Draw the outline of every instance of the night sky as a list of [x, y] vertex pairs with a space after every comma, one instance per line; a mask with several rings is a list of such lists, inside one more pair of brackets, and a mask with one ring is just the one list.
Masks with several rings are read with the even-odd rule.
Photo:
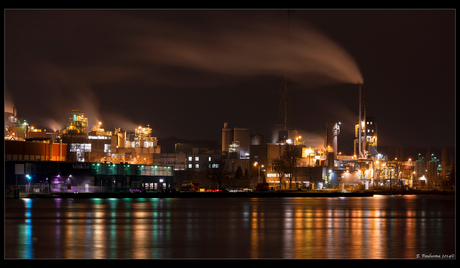
[[150, 127], [159, 139], [171, 137], [193, 140], [221, 140], [221, 130], [225, 121], [232, 127], [250, 128], [252, 134], [264, 134], [266, 142], [271, 142], [278, 111], [278, 92], [287, 69], [291, 78], [297, 128], [309, 146], [319, 147], [324, 143], [327, 122], [342, 122], [342, 131], [339, 137], [339, 150], [352, 153], [354, 127], [358, 114], [358, 84], [365, 83], [367, 90], [368, 114], [374, 117], [378, 127], [378, 146], [442, 147], [455, 145], [455, 10], [293, 10], [288, 31], [283, 26], [286, 10], [25, 10], [5, 9], [4, 13], [5, 97], [5, 111], [11, 112], [16, 106], [18, 116], [41, 128], [57, 130], [65, 127], [72, 108], [85, 113], [91, 127], [100, 120], [107, 131], [120, 126], [130, 132], [140, 125]]

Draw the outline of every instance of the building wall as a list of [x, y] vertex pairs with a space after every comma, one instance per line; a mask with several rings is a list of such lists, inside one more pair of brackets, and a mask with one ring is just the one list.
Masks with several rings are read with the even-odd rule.
[[185, 161], [186, 165], [186, 169], [192, 170], [195, 171], [201, 171], [207, 169], [210, 165], [218, 163], [222, 160], [222, 155], [213, 151], [207, 152], [196, 152], [196, 151], [185, 155], [186, 156]]
[[[109, 187], [113, 189], [120, 187], [147, 187], [154, 186], [155, 182], [159, 188], [168, 189], [174, 187], [174, 173], [171, 167], [159, 166], [116, 164], [69, 162], [35, 161], [5, 161], [5, 184], [10, 189], [11, 185], [15, 185], [17, 180], [18, 185], [24, 185], [30, 183], [26, 178], [26, 174], [31, 176], [31, 184], [35, 184], [46, 183], [50, 184], [52, 189], [66, 190], [68, 185], [81, 189], [85, 189], [85, 186], [98, 186]], [[21, 165], [24, 172], [20, 174], [16, 174], [16, 165]]]
[[45, 142], [25, 141], [5, 140], [5, 160], [47, 161], [67, 161], [67, 144]]
[[240, 145], [239, 150], [238, 158], [240, 159], [244, 159], [247, 157], [246, 154], [249, 155], [250, 153], [250, 130], [247, 128], [233, 128], [233, 141], [235, 142], [239, 142]]

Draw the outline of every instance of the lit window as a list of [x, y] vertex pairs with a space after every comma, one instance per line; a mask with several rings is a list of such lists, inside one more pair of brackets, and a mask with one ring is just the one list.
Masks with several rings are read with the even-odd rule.
[[190, 164], [189, 163], [188, 168], [192, 168], [192, 164]]
[[195, 164], [195, 168], [199, 168], [199, 164]]
[[208, 157], [208, 161], [211, 161], [211, 157]]
[[188, 161], [192, 161], [192, 157], [190, 157], [192, 156], [188, 157]]
[[195, 161], [199, 161], [199, 157], [195, 157]]
[[111, 151], [111, 145], [109, 144], [104, 144], [104, 152], [106, 153], [110, 153]]

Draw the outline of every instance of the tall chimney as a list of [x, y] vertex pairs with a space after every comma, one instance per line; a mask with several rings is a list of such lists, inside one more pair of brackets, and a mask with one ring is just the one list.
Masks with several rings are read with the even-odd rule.
[[[358, 143], [359, 153], [358, 157], [361, 158], [365, 158], [365, 151], [366, 145], [365, 147], [366, 141], [365, 142], [366, 124], [366, 89], [364, 85], [360, 83], [359, 88], [359, 112], [358, 133]], [[363, 135], [363, 131], [364, 133], [364, 138]]]

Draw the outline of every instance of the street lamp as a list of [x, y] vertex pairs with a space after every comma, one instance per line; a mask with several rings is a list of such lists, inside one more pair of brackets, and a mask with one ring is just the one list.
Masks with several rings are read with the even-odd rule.
[[258, 183], [260, 183], [260, 172], [261, 168], [264, 168], [264, 165], [259, 165], [258, 162], [254, 162], [254, 167], [257, 167], [258, 169]]
[[71, 181], [72, 175], [68, 175], [70, 176], [67, 178], [67, 189], [70, 190], [71, 190]]
[[29, 183], [28, 191], [30, 194], [30, 184], [31, 178], [29, 174], [26, 174], [26, 177]]
[[258, 183], [260, 183], [260, 167], [258, 166], [258, 162], [254, 162], [254, 167], [257, 167], [258, 169]]

